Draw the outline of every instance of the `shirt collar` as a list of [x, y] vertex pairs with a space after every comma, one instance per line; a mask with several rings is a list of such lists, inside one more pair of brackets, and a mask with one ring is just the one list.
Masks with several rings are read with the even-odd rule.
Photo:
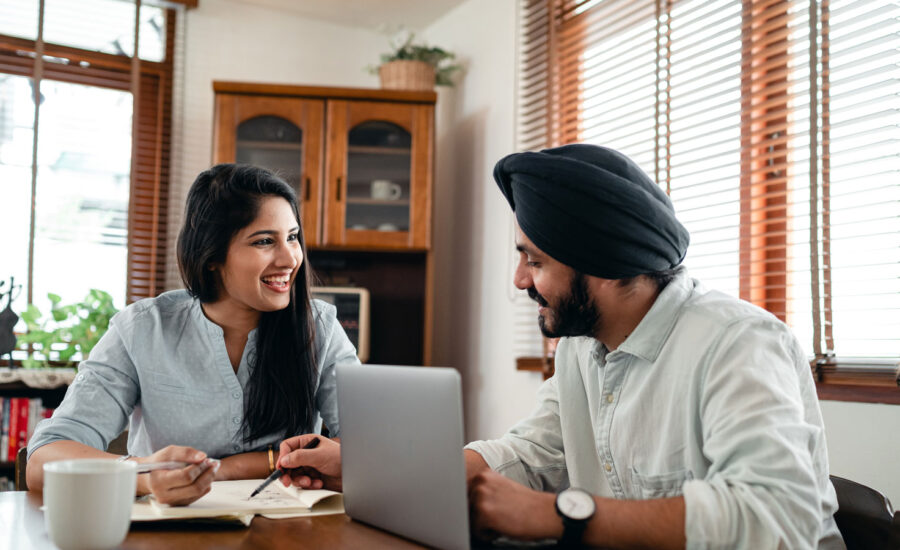
[[650, 362], [656, 361], [676, 322], [682, 307], [692, 294], [694, 285], [692, 280], [688, 275], [686, 269], [682, 269], [676, 276], [663, 290], [635, 329], [616, 350], [636, 356]]

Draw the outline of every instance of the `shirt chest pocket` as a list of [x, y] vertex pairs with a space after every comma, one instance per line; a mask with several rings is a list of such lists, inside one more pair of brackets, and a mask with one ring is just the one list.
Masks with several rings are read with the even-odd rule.
[[168, 399], [187, 400], [203, 402], [212, 402], [215, 397], [215, 389], [208, 387], [202, 387], [189, 380], [184, 380], [170, 374], [152, 371], [147, 371], [145, 375], [145, 382], [142, 386], [142, 393], [159, 396]]
[[632, 479], [635, 491], [638, 498], [643, 500], [678, 496], [682, 495], [682, 487], [685, 482], [693, 479], [693, 473], [689, 470], [680, 470], [668, 473], [656, 474], [640, 473], [632, 468]]

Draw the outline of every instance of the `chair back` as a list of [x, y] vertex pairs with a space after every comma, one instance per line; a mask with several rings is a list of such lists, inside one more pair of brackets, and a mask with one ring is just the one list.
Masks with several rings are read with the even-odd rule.
[[895, 513], [888, 499], [876, 490], [856, 482], [836, 476], [829, 476], [837, 494], [838, 509], [834, 517], [848, 550], [879, 548], [900, 548], [900, 512]]
[[26, 480], [27, 447], [22, 447], [16, 452], [15, 465], [14, 482], [16, 491], [24, 491], [28, 490]]
[[[27, 447], [23, 447], [18, 450], [15, 460], [15, 475], [14, 479], [16, 491], [28, 491], [26, 476], [27, 456]], [[106, 452], [117, 454], [126, 454], [128, 435], [128, 430], [124, 430], [118, 437], [111, 441]]]

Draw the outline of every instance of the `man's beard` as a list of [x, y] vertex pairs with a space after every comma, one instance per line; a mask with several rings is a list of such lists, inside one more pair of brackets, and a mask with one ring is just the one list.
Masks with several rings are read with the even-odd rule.
[[539, 315], [539, 326], [543, 335], [549, 338], [587, 336], [593, 336], [601, 324], [601, 314], [594, 304], [588, 291], [586, 278], [582, 273], [576, 272], [571, 283], [569, 293], [559, 299], [558, 303], [551, 307], [543, 296], [539, 294], [533, 286], [527, 290], [530, 297], [546, 309], [543, 315]]

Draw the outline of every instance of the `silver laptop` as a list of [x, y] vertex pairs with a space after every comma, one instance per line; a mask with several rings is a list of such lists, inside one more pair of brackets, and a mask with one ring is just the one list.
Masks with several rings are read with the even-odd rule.
[[470, 548], [464, 459], [460, 377], [457, 371], [447, 368], [364, 365], [338, 365], [336, 369], [338, 406], [340, 422], [344, 502], [346, 513], [352, 518], [433, 547], [452, 550]]

